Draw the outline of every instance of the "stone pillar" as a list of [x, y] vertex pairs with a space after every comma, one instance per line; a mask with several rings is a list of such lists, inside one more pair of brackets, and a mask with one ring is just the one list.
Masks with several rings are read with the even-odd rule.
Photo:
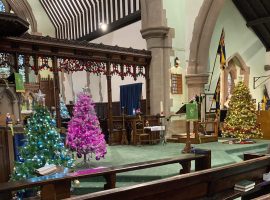
[[208, 74], [187, 74], [186, 77], [186, 81], [188, 88], [188, 101], [194, 97], [195, 97], [196, 93], [198, 95], [200, 95], [200, 93], [204, 93], [204, 86], [207, 82], [208, 84]]
[[168, 114], [170, 105], [169, 104], [170, 89], [169, 82], [169, 66], [170, 61], [169, 61], [171, 49], [166, 43], [168, 33], [170, 29], [167, 27], [156, 27], [154, 28], [148, 28], [141, 31], [143, 38], [145, 38], [147, 42], [147, 47], [152, 53], [152, 58], [150, 66], [149, 74], [150, 78], [150, 102], [151, 108], [150, 113], [155, 114], [160, 113], [161, 110], [160, 103], [162, 100], [163, 108], [164, 115]]
[[[141, 33], [143, 38], [146, 39], [147, 45], [147, 49], [152, 52], [152, 58], [149, 71], [150, 83], [149, 87], [150, 89], [150, 114], [159, 114], [162, 110], [165, 115], [168, 115], [171, 102], [170, 99], [170, 57], [172, 50], [172, 37], [171, 30], [168, 26], [167, 28], [165, 11], [163, 9], [163, 0], [141, 0], [142, 22], [142, 28]], [[163, 109], [160, 107], [162, 101]]]

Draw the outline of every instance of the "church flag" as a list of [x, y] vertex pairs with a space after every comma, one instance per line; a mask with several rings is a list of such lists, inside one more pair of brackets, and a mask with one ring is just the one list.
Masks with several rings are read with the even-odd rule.
[[269, 97], [266, 85], [264, 85], [263, 95], [263, 99], [262, 104], [263, 102], [263, 107], [264, 109], [262, 110], [268, 110], [269, 104], [269, 99], [270, 101]]
[[22, 75], [18, 73], [14, 73], [15, 77], [16, 92], [25, 92], [24, 84]]
[[223, 68], [221, 69], [225, 69], [226, 62], [226, 58], [225, 43], [225, 32], [223, 28], [222, 31], [220, 39], [218, 48], [218, 52], [217, 53], [219, 54], [220, 58], [220, 66]]
[[187, 103], [186, 106], [186, 120], [192, 121], [193, 120], [198, 120], [198, 107], [197, 103]]

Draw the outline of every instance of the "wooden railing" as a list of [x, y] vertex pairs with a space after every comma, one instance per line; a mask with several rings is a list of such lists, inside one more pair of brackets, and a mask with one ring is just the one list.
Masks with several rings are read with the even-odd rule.
[[[263, 173], [269, 172], [270, 162], [270, 156], [265, 156], [256, 158], [238, 163], [191, 173], [150, 182], [137, 185], [109, 190], [70, 198], [66, 200], [101, 200], [105, 199], [116, 200], [122, 199], [129, 200], [141, 199], [148, 200], [154, 200], [158, 199], [167, 200], [210, 200], [233, 199], [240, 197], [244, 200], [255, 198], [255, 197], [264, 195], [264, 193], [269, 193], [270, 189], [270, 182], [263, 182], [262, 177]], [[243, 179], [252, 180], [256, 182], [255, 188], [247, 192], [242, 192], [234, 190], [235, 183]]]
[[106, 184], [104, 185], [104, 189], [111, 189], [116, 187], [116, 174], [124, 172], [137, 170], [154, 167], [161, 166], [169, 164], [178, 163], [183, 166], [179, 173], [182, 174], [190, 172], [191, 165], [191, 161], [195, 161], [195, 171], [211, 168], [211, 151], [207, 150], [195, 150], [195, 154], [186, 154], [175, 157], [136, 163], [112, 167], [88, 169], [66, 174], [54, 174], [56, 175], [38, 177], [30, 179], [23, 181], [9, 182], [0, 184], [0, 196], [7, 197], [6, 200], [10, 196], [10, 192], [22, 189], [36, 187], [41, 185], [41, 193], [42, 199], [46, 199], [50, 200], [61, 199], [70, 197], [70, 193], [71, 181], [75, 179], [85, 178], [98, 176], [102, 176], [106, 179]]

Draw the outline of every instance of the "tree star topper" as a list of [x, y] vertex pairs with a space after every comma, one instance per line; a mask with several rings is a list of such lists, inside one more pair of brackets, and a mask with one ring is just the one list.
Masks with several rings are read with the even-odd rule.
[[36, 101], [39, 102], [43, 102], [44, 97], [45, 99], [45, 94], [42, 93], [40, 89], [39, 89], [38, 93], [35, 93]]

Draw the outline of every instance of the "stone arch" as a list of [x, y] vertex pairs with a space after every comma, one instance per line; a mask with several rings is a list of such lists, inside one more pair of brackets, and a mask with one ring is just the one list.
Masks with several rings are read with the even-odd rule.
[[[26, 90], [21, 96], [21, 103], [25, 105], [28, 111], [30, 108], [30, 110], [32, 109], [32, 105], [35, 101], [35, 96], [34, 92], [30, 91], [31, 90]], [[32, 104], [30, 106], [30, 100]]]
[[19, 118], [19, 104], [17, 96], [15, 90], [15, 88], [6, 87], [2, 87], [2, 90], [0, 92], [0, 109], [2, 114], [5, 113], [9, 112], [13, 114], [17, 118]]
[[188, 86], [188, 97], [190, 98], [197, 94], [204, 91], [204, 86], [208, 81], [208, 75], [207, 71], [208, 65], [209, 52], [210, 44], [212, 36], [216, 23], [218, 17], [224, 5], [225, 0], [204, 0], [198, 15], [195, 20], [192, 39], [190, 45], [190, 50], [189, 61], [187, 69], [186, 81]]
[[16, 103], [18, 100], [16, 94], [13, 93], [9, 87], [7, 87], [1, 91], [0, 96], [0, 103], [1, 101], [6, 94], [9, 98], [11, 103]]
[[[228, 95], [228, 75], [230, 74], [233, 79], [233, 80], [237, 79], [237, 66], [240, 67], [240, 75], [244, 76], [243, 77], [243, 81], [246, 86], [250, 85], [249, 84], [250, 67], [246, 65], [245, 61], [244, 60], [241, 55], [237, 52], [235, 53], [227, 59], [227, 66], [225, 70], [224, 71], [224, 96], [227, 97]], [[232, 90], [233, 88], [233, 87], [231, 88]], [[232, 85], [234, 86], [234, 84]]]

